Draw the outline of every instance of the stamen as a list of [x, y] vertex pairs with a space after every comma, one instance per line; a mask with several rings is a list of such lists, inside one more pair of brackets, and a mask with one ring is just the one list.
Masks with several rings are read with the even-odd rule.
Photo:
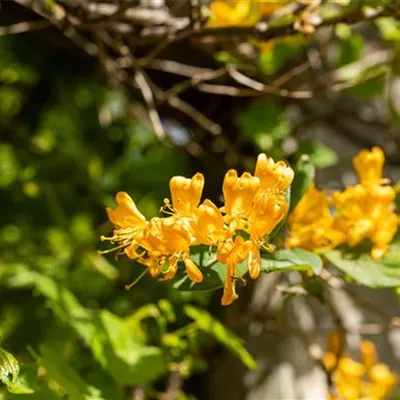
[[137, 283], [142, 279], [144, 275], [148, 272], [149, 268], [146, 268], [131, 284], [127, 285], [125, 285], [125, 289], [128, 290], [129, 290]]

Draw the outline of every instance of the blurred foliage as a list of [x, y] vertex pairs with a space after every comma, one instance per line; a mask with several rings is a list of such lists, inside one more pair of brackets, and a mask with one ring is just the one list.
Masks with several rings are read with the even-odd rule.
[[[201, 356], [201, 349], [215, 332], [206, 329], [178, 333], [190, 322], [182, 307], [189, 302], [206, 306], [211, 296], [178, 292], [164, 284], [145, 278], [128, 293], [123, 286], [140, 274], [125, 260], [116, 264], [112, 259], [98, 254], [99, 236], [110, 232], [111, 226], [105, 223], [105, 206], [112, 205], [114, 193], [123, 188], [133, 194], [143, 212], [148, 215], [158, 212], [159, 199], [166, 196], [168, 180], [173, 175], [189, 173], [187, 156], [178, 149], [162, 145], [143, 121], [132, 112], [132, 106], [121, 92], [107, 89], [101, 84], [101, 79], [90, 73], [91, 66], [78, 74], [74, 69], [56, 62], [49, 66], [45, 58], [26, 51], [29, 46], [12, 37], [0, 41], [0, 129], [2, 140], [0, 147], [0, 194], [2, 215], [0, 229], [0, 342], [24, 364], [18, 377], [18, 365], [14, 357], [3, 349], [0, 354], [0, 379], [8, 387], [10, 394], [2, 393], [2, 399], [15, 398], [10, 393], [31, 399], [127, 399], [134, 385], [155, 382], [154, 390], [163, 390], [171, 365], [177, 365], [185, 378], [204, 369], [205, 360]], [[248, 364], [252, 358], [237, 341], [238, 355]], [[233, 340], [234, 336], [221, 327], [216, 339], [225, 344], [225, 335]]]

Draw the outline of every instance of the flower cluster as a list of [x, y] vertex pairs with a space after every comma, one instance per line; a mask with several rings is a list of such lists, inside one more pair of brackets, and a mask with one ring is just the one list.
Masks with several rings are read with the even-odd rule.
[[296, 207], [289, 220], [291, 234], [286, 242], [288, 247], [301, 247], [311, 250], [317, 249], [323, 251], [345, 243], [353, 247], [365, 239], [369, 239], [372, 243], [371, 255], [375, 260], [382, 257], [398, 229], [399, 219], [396, 213], [394, 200], [396, 193], [394, 188], [387, 185], [388, 181], [381, 176], [385, 159], [382, 150], [375, 146], [372, 150], [362, 150], [352, 161], [360, 181], [358, 185], [347, 187], [343, 192], [335, 191], [331, 197], [324, 191], [318, 191], [313, 184]]
[[346, 355], [339, 356], [337, 351], [328, 344], [328, 350], [325, 354], [323, 360], [325, 368], [331, 375], [335, 390], [329, 393], [329, 400], [335, 400], [339, 399], [346, 400], [361, 399], [382, 400], [386, 398], [394, 388], [398, 381], [398, 376], [390, 370], [386, 364], [378, 362], [376, 353], [376, 349], [373, 343], [369, 341], [363, 341], [359, 347], [361, 363], [356, 361]]
[[204, 176], [198, 172], [190, 179], [179, 176], [173, 177], [170, 182], [171, 201], [165, 198], [163, 209], [167, 217], [155, 217], [148, 220], [138, 210], [134, 202], [126, 192], [119, 192], [116, 196], [117, 206], [115, 210], [107, 208], [108, 217], [115, 226], [112, 237], [101, 239], [109, 240], [116, 245], [115, 250], [146, 266], [149, 273], [155, 277], [160, 276], [164, 279], [170, 279], [175, 276], [180, 261], [184, 263], [188, 277], [194, 282], [202, 282], [203, 273], [190, 257], [190, 247], [198, 245], [216, 246], [218, 261], [226, 266], [226, 280], [221, 304], [228, 305], [237, 298], [235, 287], [236, 265], [248, 259], [249, 276], [254, 279], [259, 276], [261, 262], [260, 247], [271, 251], [275, 248], [265, 239], [289, 211], [285, 193], [294, 178], [294, 171], [282, 161], [275, 162], [264, 154], [260, 154], [257, 160], [254, 176], [245, 171], [239, 178], [236, 170], [231, 169], [226, 173], [223, 183], [224, 206], [219, 208], [211, 200], [207, 199], [200, 203], [204, 184]]
[[272, 14], [273, 13], [284, 5], [286, 1], [275, 2], [267, 1], [269, 2], [249, 0], [214, 0], [210, 5], [210, 9], [211, 15], [207, 25], [212, 26], [242, 26], [251, 25], [260, 20], [263, 16]]

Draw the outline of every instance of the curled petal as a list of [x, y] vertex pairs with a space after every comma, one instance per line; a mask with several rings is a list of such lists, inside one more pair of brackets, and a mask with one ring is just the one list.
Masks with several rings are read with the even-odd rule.
[[116, 196], [116, 200], [118, 205], [116, 209], [114, 210], [108, 207], [106, 211], [111, 222], [116, 226], [122, 228], [135, 227], [144, 226], [146, 222], [145, 217], [141, 214], [137, 208], [135, 203], [129, 195], [125, 192], [119, 192]]
[[249, 249], [248, 268], [249, 274], [252, 279], [257, 279], [260, 273], [261, 265], [261, 257], [259, 247], [254, 242], [250, 242], [249, 245]]
[[203, 274], [202, 273], [198, 267], [190, 258], [186, 258], [185, 260], [184, 258], [184, 262], [186, 269], [187, 274], [189, 278], [192, 282], [198, 283], [202, 282], [203, 278]]

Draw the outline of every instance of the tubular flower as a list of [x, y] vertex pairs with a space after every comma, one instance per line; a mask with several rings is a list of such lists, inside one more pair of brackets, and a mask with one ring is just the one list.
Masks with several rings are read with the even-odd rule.
[[115, 225], [114, 235], [108, 239], [117, 244], [116, 249], [121, 250], [130, 258], [147, 267], [146, 271], [152, 276], [165, 280], [173, 278], [181, 266], [190, 280], [196, 283], [203, 282], [203, 270], [190, 257], [190, 251], [193, 246], [204, 245], [216, 248], [218, 261], [226, 267], [226, 278], [221, 304], [226, 305], [231, 304], [237, 297], [235, 285], [238, 264], [247, 259], [249, 275], [254, 279], [259, 276], [261, 267], [261, 247], [271, 252], [276, 248], [267, 241], [274, 229], [284, 217], [289, 207], [285, 193], [293, 178], [293, 171], [283, 162], [275, 162], [264, 155], [258, 158], [256, 170], [260, 177], [245, 172], [239, 177], [236, 170], [231, 169], [225, 175], [222, 187], [225, 204], [219, 208], [209, 198], [200, 203], [204, 184], [204, 176], [198, 172], [191, 179], [180, 176], [173, 177], [170, 181], [171, 200], [165, 199], [163, 210], [167, 217], [154, 217], [148, 221], [137, 209], [132, 199], [125, 193], [118, 193], [116, 198], [118, 206], [115, 210], [107, 208], [107, 213], [111, 222]]
[[362, 150], [358, 155], [353, 158], [353, 165], [356, 171], [360, 181], [362, 185], [368, 185], [379, 184], [385, 182], [385, 181], [382, 177], [383, 166], [385, 161], [385, 157], [383, 151], [378, 147], [373, 147], [370, 151], [366, 149]]
[[134, 259], [138, 257], [136, 251], [138, 247], [138, 241], [142, 236], [147, 226], [147, 222], [144, 216], [140, 213], [131, 197], [126, 192], [119, 192], [116, 196], [117, 208], [114, 210], [108, 207], [105, 209], [110, 220], [115, 226], [112, 237], [101, 237], [102, 240], [108, 240], [118, 245], [115, 250], [123, 250], [129, 258]]
[[262, 190], [271, 189], [277, 189], [283, 191], [287, 189], [290, 185], [293, 180], [294, 176], [294, 171], [289, 167], [288, 167], [284, 161], [275, 162], [272, 158], [269, 158], [263, 153], [258, 156], [254, 175], [260, 179], [260, 186]]
[[[382, 175], [384, 155], [380, 148], [374, 147], [371, 151], [363, 150], [353, 159], [354, 166], [362, 183], [348, 187], [343, 191], [334, 193], [330, 199], [324, 192], [318, 192], [312, 185], [296, 207], [289, 220], [291, 234], [285, 243], [289, 247], [299, 246], [311, 250], [316, 249], [327, 250], [344, 243], [352, 247], [357, 246], [363, 239], [368, 239], [372, 242], [371, 255], [374, 259], [382, 258], [397, 231], [399, 222], [394, 203], [396, 193], [393, 187], [386, 185], [387, 181]], [[330, 209], [334, 209], [333, 214]]]
[[[360, 346], [360, 353], [361, 363], [354, 360], [346, 355], [340, 356], [336, 353], [337, 360], [333, 369], [326, 368], [331, 372], [332, 380], [339, 398], [345, 400], [361, 399], [368, 400], [382, 400], [386, 398], [394, 388], [398, 381], [398, 376], [390, 370], [388, 366], [382, 363], [378, 363], [377, 358], [375, 345], [369, 341], [363, 341]], [[325, 367], [327, 367], [326, 360], [330, 358], [326, 354], [334, 354], [327, 352], [324, 357], [324, 361]], [[333, 400], [338, 399], [333, 393], [330, 393], [328, 398]]]
[[283, 194], [271, 192], [266, 192], [260, 192], [255, 198], [249, 213], [247, 226], [245, 230], [257, 241], [262, 241], [264, 236], [269, 235], [286, 214], [288, 209], [288, 204]]
[[224, 292], [221, 301], [221, 305], [229, 305], [238, 297], [236, 293], [235, 286], [235, 282], [236, 264], [243, 262], [247, 258], [248, 254], [248, 245], [241, 236], [237, 236], [235, 240], [229, 239], [223, 243], [218, 247], [217, 258], [220, 263], [227, 265], [227, 276], [224, 288]]
[[180, 176], [173, 177], [170, 181], [170, 189], [172, 201], [172, 209], [177, 215], [186, 216], [190, 216], [200, 202], [204, 185], [204, 176], [198, 172], [190, 179]]
[[195, 211], [193, 221], [191, 225], [194, 235], [198, 243], [206, 245], [212, 245], [217, 244], [225, 239], [229, 235], [229, 231], [225, 228], [222, 213], [212, 201], [206, 199]]
[[331, 214], [329, 208], [329, 200], [325, 191], [319, 191], [313, 183], [299, 202], [291, 215], [289, 219], [290, 230], [290, 234], [285, 243], [287, 247], [301, 247], [310, 250], [316, 249], [321, 250], [328, 250], [345, 241], [345, 236], [341, 231], [334, 227], [334, 218]]
[[241, 218], [246, 218], [251, 208], [254, 197], [260, 187], [260, 181], [258, 177], [254, 177], [249, 173], [245, 171], [239, 179], [236, 170], [231, 169], [226, 174], [223, 183], [223, 192], [225, 204], [223, 210], [232, 220], [236, 221]]
[[355, 246], [364, 239], [369, 238], [373, 244], [371, 254], [373, 258], [378, 259], [383, 256], [389, 244], [393, 238], [398, 228], [398, 218], [395, 212], [394, 202], [395, 192], [392, 187], [376, 185], [370, 186], [357, 185], [348, 188], [343, 192], [337, 192], [333, 194], [333, 203], [336, 207], [337, 213], [335, 220], [335, 226], [345, 234], [347, 243], [351, 246]]
[[191, 244], [192, 238], [188, 229], [185, 225], [184, 221], [178, 220], [173, 216], [168, 218], [154, 218], [150, 221], [149, 228], [140, 244], [141, 247], [147, 251], [150, 256], [147, 261], [150, 268], [150, 272], [154, 277], [160, 273], [166, 261], [168, 261], [168, 267], [164, 274], [164, 279], [169, 279], [176, 275], [178, 267], [178, 261], [184, 261], [189, 278], [197, 282], [202, 282], [202, 274], [198, 268], [189, 257], [189, 248]]
[[255, 12], [257, 11], [254, 6], [254, 2], [251, 0], [214, 0], [210, 6], [211, 16], [208, 22], [208, 26], [222, 26], [245, 25], [250, 25], [256, 22], [258, 17]]

